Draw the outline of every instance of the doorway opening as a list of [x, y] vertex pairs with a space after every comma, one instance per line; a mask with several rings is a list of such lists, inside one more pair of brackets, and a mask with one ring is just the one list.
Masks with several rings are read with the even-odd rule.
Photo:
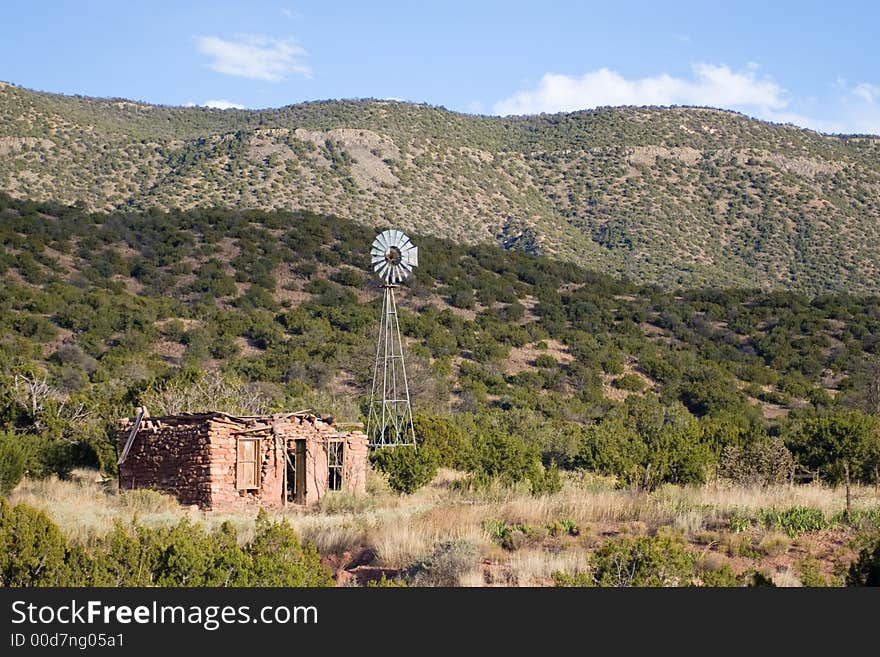
[[305, 440], [298, 439], [293, 441], [293, 447], [288, 447], [287, 472], [287, 485], [286, 495], [288, 503], [304, 504], [306, 495], [306, 449]]

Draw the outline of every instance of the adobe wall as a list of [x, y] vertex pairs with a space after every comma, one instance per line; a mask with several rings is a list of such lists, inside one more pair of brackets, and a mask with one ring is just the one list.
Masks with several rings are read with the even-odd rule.
[[[306, 461], [305, 472], [306, 480], [304, 504], [309, 505], [318, 502], [326, 491], [327, 483], [328, 454], [324, 440], [325, 436], [319, 434], [306, 441]], [[293, 436], [290, 436], [289, 444], [293, 448]], [[331, 431], [324, 431], [325, 435]]]
[[276, 431], [287, 443], [290, 450], [294, 449], [294, 440], [305, 439], [306, 455], [305, 475], [306, 479], [304, 504], [311, 504], [319, 501], [328, 490], [328, 448], [326, 443], [330, 440], [339, 439], [345, 441], [343, 467], [343, 489], [353, 493], [366, 493], [366, 464], [368, 451], [366, 435], [361, 432], [341, 432], [335, 427], [316, 418], [291, 418], [291, 422], [276, 425]]
[[347, 433], [345, 437], [346, 442], [344, 462], [343, 466], [345, 487], [349, 492], [366, 494], [366, 468], [368, 457], [368, 439], [365, 433], [357, 431]]
[[[285, 463], [285, 459], [281, 443], [265, 432], [246, 432], [248, 427], [220, 416], [209, 422], [208, 431], [210, 446], [210, 484], [212, 508], [225, 508], [246, 505], [270, 506], [282, 504], [282, 489]], [[260, 489], [240, 492], [236, 487], [237, 439], [239, 435], [260, 437], [261, 468]]]

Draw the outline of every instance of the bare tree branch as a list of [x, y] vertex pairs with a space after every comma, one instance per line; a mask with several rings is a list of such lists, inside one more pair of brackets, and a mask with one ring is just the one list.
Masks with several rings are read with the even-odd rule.
[[140, 402], [149, 409], [153, 415], [173, 415], [183, 413], [193, 413], [214, 410], [243, 415], [260, 415], [266, 412], [270, 401], [266, 395], [256, 386], [225, 377], [222, 373], [215, 371], [205, 373], [193, 382], [176, 380], [167, 383], [161, 388], [148, 391], [141, 396]]

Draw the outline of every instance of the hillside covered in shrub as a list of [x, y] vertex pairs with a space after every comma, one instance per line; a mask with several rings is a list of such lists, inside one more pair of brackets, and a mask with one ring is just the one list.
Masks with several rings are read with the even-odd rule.
[[[490, 481], [529, 482], [536, 492], [558, 488], [556, 469], [584, 468], [648, 490], [664, 483], [698, 483], [717, 474], [748, 483], [775, 483], [797, 477], [875, 482], [880, 459], [875, 418], [879, 405], [877, 357], [880, 344], [880, 297], [833, 294], [810, 297], [791, 292], [738, 289], [674, 289], [617, 279], [544, 257], [487, 245], [460, 245], [427, 235], [412, 236], [421, 249], [421, 264], [399, 295], [424, 464], [385, 464], [400, 473], [403, 490], [442, 464], [472, 473], [461, 486], [478, 486]], [[115, 466], [115, 421], [145, 403], [153, 415], [212, 407], [237, 413], [309, 407], [348, 420], [361, 419], [371, 376], [380, 289], [367, 270], [369, 245], [376, 229], [346, 219], [303, 212], [210, 210], [90, 213], [80, 208], [0, 197], [0, 459], [7, 489], [22, 473], [63, 475], [76, 465], [97, 465], [112, 473]]]
[[880, 139], [868, 136], [834, 136], [750, 119], [740, 114], [708, 108], [608, 108], [565, 114], [502, 118], [457, 114], [438, 107], [374, 100], [312, 102], [275, 109], [246, 111], [156, 106], [127, 100], [72, 97], [35, 92], [0, 82], [0, 189], [17, 198], [80, 204], [86, 210], [118, 211], [223, 206], [342, 215], [369, 227], [390, 218], [401, 228], [427, 235], [541, 253], [597, 271], [664, 286], [786, 288], [813, 295], [828, 292], [877, 293], [880, 268]]

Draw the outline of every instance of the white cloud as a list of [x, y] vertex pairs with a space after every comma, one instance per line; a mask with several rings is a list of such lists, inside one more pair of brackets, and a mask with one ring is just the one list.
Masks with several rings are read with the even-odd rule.
[[296, 12], [288, 8], [281, 8], [281, 14], [285, 17], [291, 20], [295, 20], [300, 18], [300, 15]]
[[880, 101], [880, 86], [874, 85], [867, 83], [859, 83], [853, 90], [853, 94], [872, 105]]
[[541, 80], [536, 89], [521, 91], [495, 104], [494, 112], [501, 115], [518, 114], [552, 113], [612, 105], [703, 105], [719, 107], [739, 107], [754, 106], [770, 109], [780, 109], [786, 106], [783, 89], [773, 81], [757, 77], [754, 65], [749, 65], [745, 70], [735, 71], [724, 65], [719, 66], [701, 63], [693, 66], [693, 78], [686, 79], [665, 74], [654, 77], [628, 79], [605, 67], [578, 77], [548, 73]]
[[278, 39], [261, 35], [237, 34], [231, 41], [214, 36], [195, 36], [198, 50], [212, 58], [209, 65], [212, 70], [225, 74], [273, 82], [282, 81], [287, 75], [296, 74], [311, 77], [311, 69], [302, 61], [308, 54], [291, 39]]
[[[863, 82], [851, 86], [844, 78], [838, 77], [830, 87], [831, 93], [820, 101], [813, 99], [794, 99], [790, 105], [801, 107], [798, 111], [787, 106], [784, 110], [757, 109], [752, 113], [760, 118], [780, 123], [788, 123], [830, 134], [869, 134], [880, 135], [880, 86]], [[815, 116], [816, 112], [824, 116]]]
[[244, 105], [239, 104], [226, 100], [208, 100], [202, 105], [205, 107], [224, 110], [227, 109], [245, 109]]
[[854, 132], [854, 129], [838, 119], [825, 119], [807, 115], [798, 112], [788, 111], [768, 111], [759, 114], [755, 113], [754, 115], [762, 119], [776, 123], [786, 124], [790, 124], [828, 134]]
[[880, 85], [862, 82], [853, 87], [850, 94], [844, 97], [841, 104], [847, 120], [848, 131], [856, 133], [880, 135]]
[[839, 77], [831, 87], [830, 95], [819, 104], [815, 99], [793, 98], [771, 78], [758, 76], [759, 64], [750, 62], [738, 72], [727, 66], [702, 63], [692, 66], [693, 75], [686, 78], [663, 74], [652, 77], [628, 79], [613, 70], [602, 68], [579, 77], [547, 73], [534, 88], [522, 90], [493, 105], [493, 112], [501, 115], [567, 112], [604, 106], [642, 105], [675, 105], [708, 106], [739, 111], [758, 118], [779, 123], [788, 123], [826, 133], [880, 134], [880, 86], [865, 82], [850, 86], [845, 79]]

